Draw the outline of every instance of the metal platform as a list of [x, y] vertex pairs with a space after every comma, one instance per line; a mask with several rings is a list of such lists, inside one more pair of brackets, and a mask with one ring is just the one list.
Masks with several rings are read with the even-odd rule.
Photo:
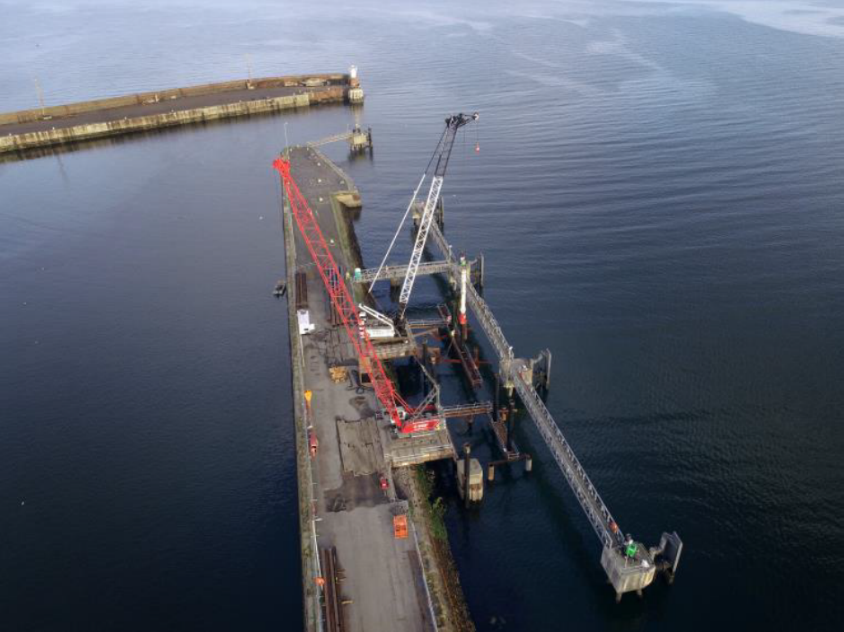
[[448, 430], [443, 423], [438, 431], [408, 435], [400, 435], [395, 433], [389, 425], [385, 424], [382, 430], [381, 438], [385, 460], [394, 467], [410, 466], [445, 459], [456, 459], [455, 450]]
[[441, 417], [446, 418], [459, 418], [472, 417], [491, 413], [493, 409], [492, 403], [488, 402], [471, 403], [442, 407]]
[[416, 354], [416, 345], [410, 339], [406, 338], [399, 342], [381, 343], [375, 345], [376, 352], [380, 360], [388, 360], [402, 358], [412, 356]]
[[[372, 283], [375, 279], [377, 274], [379, 280], [401, 281], [406, 277], [408, 265], [389, 265], [383, 267], [378, 275], [378, 268], [369, 268], [361, 270], [353, 279], [356, 283]], [[453, 272], [452, 263], [446, 260], [420, 262], [417, 272], [417, 276], [421, 275], [448, 274]], [[481, 254], [478, 258], [469, 262], [473, 277], [479, 285], [483, 285], [484, 263], [483, 257]], [[456, 279], [460, 277], [451, 277]]]
[[[430, 262], [420, 262], [417, 275], [428, 275], [448, 273], [451, 269], [450, 263], [446, 261], [434, 261]], [[406, 276], [408, 265], [393, 265], [391, 266], [384, 266], [378, 276], [379, 280], [403, 280]], [[378, 271], [377, 268], [369, 268], [360, 271], [360, 274], [355, 274], [354, 281], [358, 283], [370, 283], [374, 281]]]

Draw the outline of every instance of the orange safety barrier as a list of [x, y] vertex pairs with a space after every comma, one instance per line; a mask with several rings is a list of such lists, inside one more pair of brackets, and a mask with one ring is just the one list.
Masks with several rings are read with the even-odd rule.
[[407, 515], [399, 515], [394, 517], [393, 521], [394, 531], [394, 535], [396, 539], [404, 539], [408, 537], [408, 530]]

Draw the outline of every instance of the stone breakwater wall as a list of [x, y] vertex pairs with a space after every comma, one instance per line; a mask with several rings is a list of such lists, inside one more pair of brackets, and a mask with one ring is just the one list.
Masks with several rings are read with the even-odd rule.
[[[138, 94], [120, 97], [0, 114], [0, 153], [54, 145], [226, 118], [267, 113], [319, 104], [345, 103], [349, 89], [358, 83], [344, 74], [269, 78], [213, 84]], [[212, 103], [217, 95], [220, 103]]]

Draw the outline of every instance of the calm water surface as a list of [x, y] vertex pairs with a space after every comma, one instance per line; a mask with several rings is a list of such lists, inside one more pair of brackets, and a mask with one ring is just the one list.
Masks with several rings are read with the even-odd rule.
[[[467, 514], [452, 502], [447, 517], [452, 546], [478, 630], [638, 629], [839, 629], [844, 585], [844, 428], [844, 332], [844, 2], [535, 2], [504, 9], [468, 3], [364, 3], [356, 8], [251, 2], [0, 2], [0, 110], [36, 107], [36, 76], [49, 104], [245, 76], [339, 70], [358, 63], [368, 97], [360, 119], [375, 130], [375, 156], [349, 163], [340, 146], [329, 150], [360, 186], [366, 206], [358, 227], [367, 264], [378, 262], [449, 112], [478, 109], [483, 119], [458, 142], [445, 190], [447, 231], [454, 245], [487, 254], [487, 298], [520, 356], [549, 346], [556, 358], [549, 406], [624, 530], [654, 544], [663, 530], [678, 530], [688, 546], [676, 582], [615, 605], [600, 568], [598, 544], [537, 435], [524, 423], [518, 441], [538, 457], [533, 476], [503, 475], [478, 511]], [[344, 131], [355, 115], [343, 107], [127, 137], [0, 167], [0, 628], [12, 630], [292, 630], [301, 628], [296, 489], [285, 309], [269, 295], [283, 268], [278, 185], [269, 165], [287, 130], [292, 143]], [[420, 306], [437, 302], [436, 286], [424, 279], [415, 296]], [[485, 460], [495, 455], [478, 434], [474, 451]], [[446, 395], [457, 397], [461, 382], [445, 375]], [[404, 238], [395, 259], [410, 253]]]

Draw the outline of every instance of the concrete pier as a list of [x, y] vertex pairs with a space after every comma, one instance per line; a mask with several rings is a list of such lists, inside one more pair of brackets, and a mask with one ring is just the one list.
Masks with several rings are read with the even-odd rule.
[[[516, 357], [491, 309], [469, 279], [469, 264], [462, 255], [458, 261], [438, 224], [430, 226], [430, 244], [439, 250], [444, 260], [430, 263], [428, 274], [447, 274], [453, 289], [460, 278], [461, 316], [468, 307], [489, 341], [498, 360], [497, 379], [507, 396], [506, 418], [500, 408], [498, 387], [495, 401], [441, 406], [436, 379], [427, 368], [432, 340], [442, 342], [447, 336], [436, 336], [417, 345], [413, 326], [389, 335], [392, 342], [380, 343], [366, 356], [351, 341], [366, 340], [369, 326], [358, 317], [358, 309], [368, 312], [361, 286], [376, 275], [364, 270], [348, 213], [344, 215], [342, 199], [360, 206], [360, 197], [343, 173], [312, 146], [293, 148], [278, 166], [294, 205], [299, 232], [294, 234], [290, 210], [285, 211], [286, 245], [298, 253], [289, 265], [287, 288], [294, 287], [293, 303], [299, 284], [293, 284], [291, 274], [305, 275], [323, 300], [310, 302], [312, 330], [290, 329], [300, 346], [292, 361], [301, 363], [302, 388], [311, 395], [298, 436], [311, 447], [310, 473], [301, 477], [309, 486], [299, 492], [307, 499], [313, 550], [328, 548], [347, 572], [342, 590], [359, 594], [344, 601], [333, 594], [333, 603], [355, 603], [355, 630], [448, 628], [435, 605], [437, 591], [428, 583], [432, 574], [416, 570], [428, 567], [420, 547], [408, 548], [408, 530], [418, 532], [406, 509], [414, 494], [397, 495], [392, 482], [408, 464], [446, 458], [456, 461], [459, 490], [466, 504], [482, 499], [484, 467], [472, 457], [470, 443], [464, 445], [463, 461], [458, 460], [448, 430], [426, 427], [407, 435], [396, 431], [401, 424], [381, 411], [392, 403], [382, 396], [380, 401], [357, 380], [328, 379], [336, 374], [373, 372], [362, 361], [377, 354], [380, 359], [414, 356], [433, 389], [426, 388], [418, 412], [435, 406], [442, 422], [452, 417], [473, 417], [495, 413], [490, 422], [505, 458], [488, 464], [487, 476], [492, 483], [495, 467], [524, 460], [526, 472], [532, 470], [532, 457], [519, 451], [513, 440], [516, 393], [601, 543], [600, 562], [619, 600], [627, 592], [641, 593], [661, 571], [673, 579], [683, 546], [677, 533], [663, 533], [658, 545], [649, 548], [623, 533], [537, 391], [549, 388], [552, 356], [548, 349], [532, 360]], [[442, 305], [433, 329], [453, 331], [454, 315]], [[302, 542], [305, 572], [319, 573], [318, 563], [309, 563], [308, 544]], [[390, 278], [402, 272], [397, 265], [379, 278]], [[479, 370], [468, 371], [463, 359], [464, 372], [482, 382]], [[419, 590], [414, 600], [413, 587], [425, 586], [426, 605]], [[459, 339], [465, 343], [468, 329], [465, 319]], [[384, 528], [388, 517], [393, 516], [393, 530]], [[331, 314], [341, 311], [343, 328]], [[464, 355], [477, 365], [478, 358], [467, 351]], [[406, 410], [415, 408], [396, 395]], [[334, 617], [349, 621], [335, 610]], [[359, 293], [353, 304], [350, 293]]]
[[[296, 426], [304, 598], [307, 630], [383, 631], [404, 630], [424, 632], [453, 629], [438, 564], [433, 555], [427, 522], [410, 513], [408, 502], [418, 504], [418, 492], [408, 492], [406, 500], [397, 494], [397, 483], [413, 487], [413, 478], [402, 465], [438, 458], [455, 458], [447, 430], [418, 437], [397, 437], [390, 427], [390, 421], [378, 415], [379, 405], [372, 390], [361, 388], [351, 376], [358, 370], [356, 353], [342, 327], [331, 324], [331, 306], [322, 281], [285, 199], [283, 218], [287, 264], [287, 287]], [[343, 199], [359, 205], [361, 200], [351, 180], [314, 147], [294, 147], [288, 152], [293, 176], [315, 217], [334, 260], [347, 271], [360, 263]], [[316, 330], [303, 335], [297, 322], [296, 313], [304, 277], [307, 288], [309, 320]], [[335, 567], [344, 570], [342, 583], [330, 575]], [[325, 568], [325, 559], [331, 559], [331, 568]]]
[[240, 116], [261, 114], [328, 103], [339, 104], [349, 102], [349, 90], [359, 90], [359, 81], [346, 74], [319, 74], [260, 78], [141, 93], [118, 97], [0, 114], [0, 153], [57, 145], [79, 141]]

